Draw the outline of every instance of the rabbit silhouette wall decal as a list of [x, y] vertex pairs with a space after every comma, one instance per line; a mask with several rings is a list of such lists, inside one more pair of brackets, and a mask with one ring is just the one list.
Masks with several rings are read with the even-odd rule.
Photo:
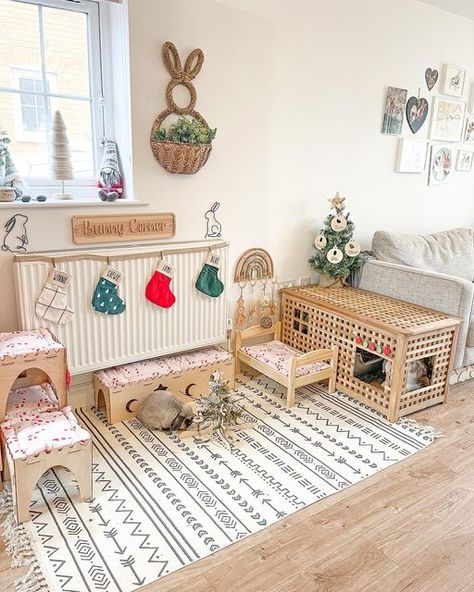
[[206, 231], [205, 238], [220, 238], [222, 234], [222, 226], [220, 222], [216, 218], [216, 212], [220, 206], [220, 202], [214, 202], [210, 208], [206, 212], [204, 216], [206, 221]]
[[27, 250], [25, 246], [29, 244], [27, 225], [28, 221], [28, 216], [21, 214], [16, 214], [9, 219], [5, 224], [5, 234], [1, 248], [2, 251], [15, 252], [23, 252]]

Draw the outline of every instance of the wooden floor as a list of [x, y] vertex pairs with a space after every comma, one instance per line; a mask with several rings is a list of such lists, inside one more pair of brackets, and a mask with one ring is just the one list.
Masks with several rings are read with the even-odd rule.
[[[446, 435], [425, 450], [398, 464], [344, 491], [319, 502], [242, 541], [142, 589], [146, 592], [297, 592], [474, 592], [474, 380], [452, 388], [449, 403], [416, 414], [416, 418], [439, 428]], [[4, 547], [0, 545], [0, 591], [13, 591], [12, 581], [22, 570], [11, 570]]]

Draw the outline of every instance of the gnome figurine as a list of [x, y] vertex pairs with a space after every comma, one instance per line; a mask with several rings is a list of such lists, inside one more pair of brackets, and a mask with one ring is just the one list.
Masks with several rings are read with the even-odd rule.
[[99, 189], [98, 193], [99, 197], [102, 201], [112, 201], [123, 197], [123, 180], [120, 168], [117, 146], [114, 140], [106, 139], [104, 143], [104, 149], [101, 167], [99, 173], [97, 186]]

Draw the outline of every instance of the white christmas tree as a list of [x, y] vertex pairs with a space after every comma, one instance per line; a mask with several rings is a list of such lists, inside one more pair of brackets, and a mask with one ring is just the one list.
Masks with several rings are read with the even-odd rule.
[[53, 179], [61, 181], [62, 190], [61, 193], [56, 194], [56, 198], [61, 199], [73, 199], [73, 194], [64, 192], [64, 181], [74, 179], [68, 138], [66, 131], [66, 127], [61, 113], [57, 110], [54, 115], [52, 130], [52, 167]]

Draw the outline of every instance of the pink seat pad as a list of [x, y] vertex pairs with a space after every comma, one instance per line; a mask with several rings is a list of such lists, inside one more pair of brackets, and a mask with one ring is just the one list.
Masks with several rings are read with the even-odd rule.
[[136, 362], [96, 372], [95, 375], [103, 384], [109, 388], [118, 388], [144, 380], [154, 379], [161, 376], [166, 376], [175, 373], [177, 374], [195, 368], [203, 367], [216, 362], [224, 362], [232, 358], [232, 354], [219, 347], [211, 347], [191, 352]]
[[[275, 369], [288, 377], [289, 369], [289, 362], [292, 357], [297, 357], [303, 354], [295, 349], [279, 341], [272, 341], [251, 346], [244, 346], [240, 350], [253, 358]], [[313, 374], [330, 367], [326, 362], [315, 362], [303, 366], [297, 369], [297, 377]]]
[[59, 411], [38, 413], [35, 417], [26, 422], [5, 421], [0, 425], [10, 454], [15, 459], [24, 459], [29, 456], [33, 456], [56, 449], [61, 449], [67, 446], [72, 446], [77, 443], [84, 444], [90, 439], [90, 434], [79, 425], [70, 407], [66, 407]]
[[0, 333], [0, 360], [7, 358], [13, 358], [19, 355], [25, 356], [48, 352], [52, 350], [58, 351], [63, 348], [62, 344], [58, 343], [48, 329], [40, 329], [29, 331], [19, 331], [4, 333]]
[[9, 395], [6, 408], [5, 420], [10, 422], [15, 421], [23, 422], [35, 417], [38, 413], [49, 412], [58, 410], [58, 400], [49, 382], [41, 384], [12, 390]]

